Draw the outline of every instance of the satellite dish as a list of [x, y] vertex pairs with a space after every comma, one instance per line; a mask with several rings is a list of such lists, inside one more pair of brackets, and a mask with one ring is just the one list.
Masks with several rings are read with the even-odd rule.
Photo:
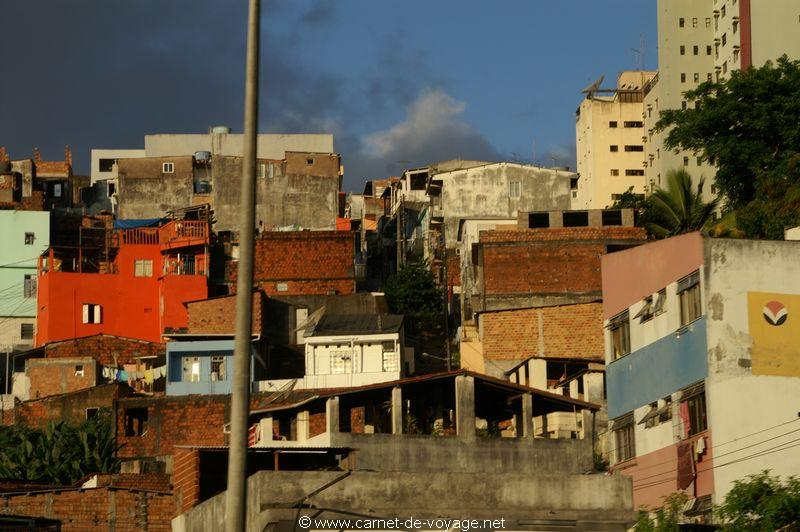
[[601, 75], [595, 82], [587, 87], [583, 90], [581, 92], [583, 93], [590, 94], [596, 91], [600, 88], [600, 86], [604, 80], [604, 75]]

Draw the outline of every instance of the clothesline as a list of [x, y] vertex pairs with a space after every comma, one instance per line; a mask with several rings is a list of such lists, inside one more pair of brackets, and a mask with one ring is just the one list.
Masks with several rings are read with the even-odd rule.
[[137, 365], [133, 364], [125, 364], [122, 369], [106, 366], [102, 366], [102, 373], [103, 377], [111, 381], [120, 382], [126, 382], [131, 386], [134, 381], [143, 380], [148, 384], [152, 384], [155, 379], [166, 377], [166, 365], [154, 368], [139, 370]]

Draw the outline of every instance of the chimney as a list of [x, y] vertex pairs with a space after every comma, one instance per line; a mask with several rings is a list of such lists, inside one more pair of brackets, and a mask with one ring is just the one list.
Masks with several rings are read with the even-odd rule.
[[34, 147], [33, 153], [34, 151], [34, 162], [39, 163], [41, 162], [41, 155], [39, 150], [38, 147]]
[[4, 161], [8, 161], [9, 159], [6, 147], [4, 146], [0, 146], [0, 162]]
[[65, 160], [68, 166], [72, 167], [72, 154], [70, 149], [68, 145], [65, 148]]

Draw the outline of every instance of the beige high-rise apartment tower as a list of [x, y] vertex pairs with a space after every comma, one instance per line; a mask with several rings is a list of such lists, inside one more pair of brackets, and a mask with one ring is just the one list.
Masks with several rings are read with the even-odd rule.
[[618, 76], [616, 89], [601, 89], [598, 85], [587, 88], [585, 97], [576, 112], [576, 138], [578, 186], [573, 189], [572, 207], [576, 209], [601, 209], [610, 206], [619, 195], [630, 189], [641, 195], [646, 193], [644, 139], [644, 128], [642, 112], [644, 86], [652, 80], [656, 73], [648, 71], [625, 71]]

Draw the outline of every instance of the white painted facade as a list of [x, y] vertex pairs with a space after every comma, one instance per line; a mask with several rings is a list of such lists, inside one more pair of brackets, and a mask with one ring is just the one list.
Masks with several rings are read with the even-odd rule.
[[146, 151], [142, 149], [91, 149], [91, 184], [104, 180], [112, 180], [118, 177], [116, 171], [109, 166], [119, 159], [138, 158], [142, 158], [146, 156]]

